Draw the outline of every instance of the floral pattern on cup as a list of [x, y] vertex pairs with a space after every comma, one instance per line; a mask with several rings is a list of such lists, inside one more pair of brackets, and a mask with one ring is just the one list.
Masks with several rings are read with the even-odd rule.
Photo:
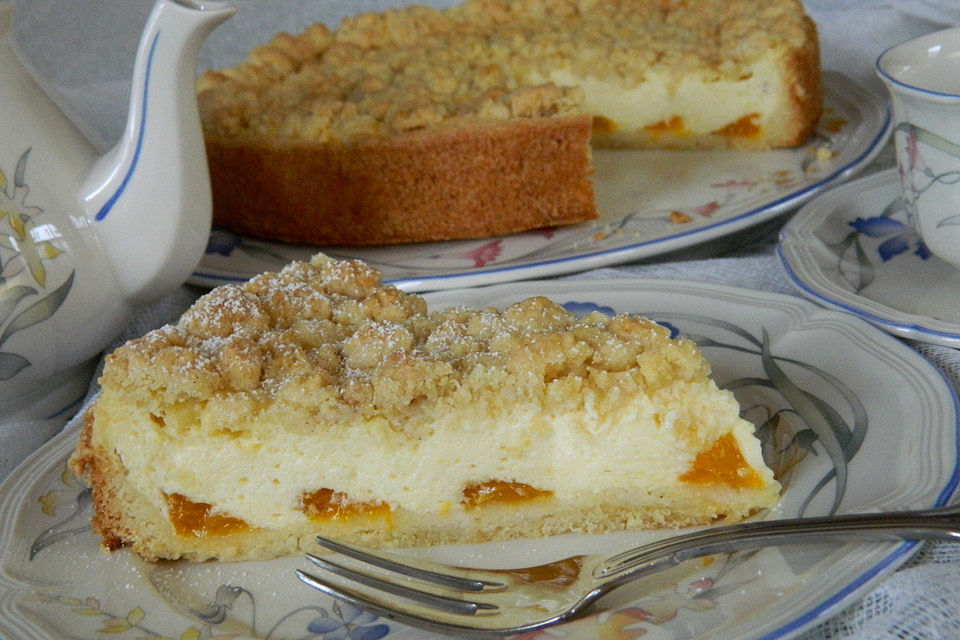
[[858, 235], [862, 235], [882, 240], [876, 250], [881, 260], [886, 261], [911, 249], [913, 254], [926, 261], [930, 256], [929, 251], [913, 227], [909, 224], [884, 215], [867, 218], [858, 217], [848, 223]]
[[[926, 195], [936, 184], [949, 185], [960, 183], [960, 168], [953, 168], [942, 170], [936, 169], [924, 156], [923, 152], [925, 148], [935, 149], [960, 160], [960, 145], [911, 123], [903, 122], [897, 125], [895, 132], [904, 134], [897, 151], [900, 158], [899, 164], [901, 183], [904, 189], [904, 196], [908, 205], [915, 214], [918, 201]], [[960, 225], [960, 210], [939, 220], [936, 228]]]
[[47, 263], [65, 252], [52, 241], [45, 238], [51, 235], [43, 230], [45, 223], [37, 220], [44, 213], [43, 209], [28, 202], [29, 188], [25, 179], [30, 148], [20, 155], [11, 182], [0, 166], [0, 380], [11, 379], [31, 364], [27, 358], [11, 351], [4, 350], [4, 346], [15, 333], [41, 323], [50, 318], [63, 303], [72, 286], [74, 275], [72, 269], [64, 282], [52, 282], [48, 274]]

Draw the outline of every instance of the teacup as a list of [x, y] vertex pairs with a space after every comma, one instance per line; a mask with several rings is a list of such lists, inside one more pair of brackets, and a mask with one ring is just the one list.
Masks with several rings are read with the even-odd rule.
[[0, 0], [0, 291], [0, 421], [42, 408], [38, 400], [46, 390], [59, 390], [72, 375], [90, 374], [89, 362], [114, 340], [137, 307], [177, 289], [190, 275], [204, 252], [209, 234], [212, 208], [209, 179], [194, 87], [197, 56], [207, 34], [235, 11], [228, 4], [187, 0], [158, 0], [143, 32], [134, 72], [126, 131], [115, 148], [101, 156], [23, 66], [11, 40], [12, 2]]
[[893, 109], [896, 156], [904, 197], [916, 231], [931, 253], [954, 266], [960, 267], [960, 28], [952, 28], [916, 38], [888, 49], [877, 60], [876, 71], [889, 90]]

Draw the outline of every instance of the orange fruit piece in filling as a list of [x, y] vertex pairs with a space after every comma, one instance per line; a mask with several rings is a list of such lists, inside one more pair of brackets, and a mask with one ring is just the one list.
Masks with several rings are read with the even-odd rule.
[[168, 508], [168, 516], [175, 531], [179, 536], [200, 538], [211, 536], [221, 536], [246, 531], [251, 528], [242, 519], [214, 512], [211, 504], [193, 501], [180, 494], [173, 493], [165, 496]]
[[728, 137], [754, 138], [759, 136], [761, 132], [761, 127], [754, 121], [761, 116], [757, 113], [752, 113], [744, 116], [714, 131], [715, 134]]
[[328, 488], [322, 488], [313, 492], [305, 493], [300, 498], [303, 512], [311, 519], [321, 521], [325, 520], [348, 519], [362, 516], [369, 517], [387, 517], [390, 513], [390, 507], [384, 502], [354, 502], [344, 492], [338, 492]]
[[498, 480], [491, 480], [481, 483], [471, 484], [464, 488], [462, 503], [469, 508], [476, 508], [488, 503], [515, 503], [550, 496], [551, 492], [538, 489], [528, 484], [517, 482], [509, 482]]
[[690, 469], [679, 477], [680, 481], [703, 485], [724, 485], [736, 488], [758, 488], [763, 486], [763, 479], [746, 461], [740, 451], [732, 434], [728, 433], [719, 438], [711, 447], [697, 455]]

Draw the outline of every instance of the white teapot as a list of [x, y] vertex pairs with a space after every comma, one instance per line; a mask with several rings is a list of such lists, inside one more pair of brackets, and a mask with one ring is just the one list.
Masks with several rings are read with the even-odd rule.
[[32, 78], [17, 56], [11, 40], [11, 2], [0, 0], [0, 418], [24, 409], [40, 391], [86, 366], [114, 339], [137, 306], [163, 296], [185, 282], [203, 255], [211, 224], [211, 192], [195, 93], [196, 60], [206, 36], [235, 10], [223, 3], [182, 0], [159, 0], [154, 7], [140, 40], [126, 126], [119, 143], [102, 157]]

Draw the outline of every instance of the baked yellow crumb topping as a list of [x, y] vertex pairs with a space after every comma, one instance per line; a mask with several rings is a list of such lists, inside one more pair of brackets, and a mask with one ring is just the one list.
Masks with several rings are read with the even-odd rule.
[[[611, 318], [596, 312], [581, 318], [543, 297], [529, 298], [502, 310], [457, 308], [429, 313], [422, 298], [379, 283], [379, 273], [358, 261], [336, 261], [321, 255], [309, 263], [293, 263], [277, 274], [258, 276], [243, 285], [224, 285], [207, 294], [178, 321], [121, 347], [111, 354], [101, 384], [124, 391], [126, 401], [137, 402], [162, 430], [194, 431], [200, 435], [239, 438], [249, 431], [261, 439], [280, 429], [335, 429], [344, 424], [381, 423], [389, 430], [415, 438], [429, 432], [438, 418], [468, 406], [485, 407], [493, 387], [501, 409], [531, 398], [557, 412], [579, 407], [587, 388], [612, 410], [623, 396], [638, 388], [649, 394], [678, 381], [703, 381], [709, 368], [692, 341], [667, 339], [669, 330], [646, 318], [624, 315]], [[269, 411], [284, 413], [283, 422], [264, 415]]]
[[751, 74], [751, 64], [774, 51], [789, 51], [803, 46], [810, 32], [799, 0], [731, 0], [711, 3], [688, 0], [472, 0], [445, 10], [414, 6], [349, 17], [334, 31], [317, 24], [296, 36], [283, 33], [253, 50], [246, 61], [234, 68], [204, 73], [199, 82], [200, 105], [207, 134], [223, 139], [294, 140], [312, 142], [358, 140], [463, 120], [538, 117], [576, 112], [583, 99], [581, 88], [546, 81], [556, 72], [575, 78], [593, 77], [628, 89], [653, 78], [670, 92], [683, 78], [696, 77], [703, 83], [741, 79]]

